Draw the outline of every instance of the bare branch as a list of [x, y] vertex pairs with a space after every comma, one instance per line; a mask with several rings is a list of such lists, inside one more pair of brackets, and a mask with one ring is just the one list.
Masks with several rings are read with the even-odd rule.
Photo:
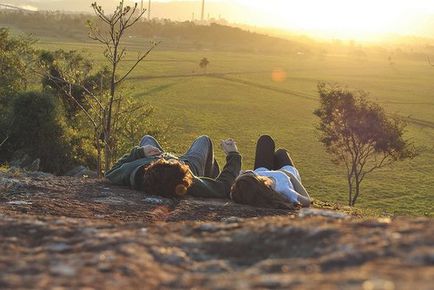
[[137, 17], [135, 17], [131, 23], [129, 23], [132, 17], [135, 13], [137, 10], [137, 2], [132, 12], [129, 17], [125, 23], [125, 29], [127, 29], [132, 26], [140, 20], [144, 14], [146, 10], [141, 11]]
[[149, 53], [161, 42], [154, 42], [151, 47], [140, 57], [138, 59], [135, 63], [128, 71], [125, 75], [118, 80], [117, 79], [116, 84], [118, 84], [120, 83], [128, 77], [130, 73], [134, 70], [141, 61], [149, 55]]
[[117, 63], [118, 63], [122, 60], [126, 53], [126, 48], [122, 48], [121, 52], [119, 54], [119, 58], [118, 56]]
[[[85, 86], [77, 84], [73, 84], [66, 81], [65, 79], [58, 77], [53, 76], [49, 74], [45, 74], [41, 73], [36, 70], [32, 70], [41, 76], [43, 76], [47, 77], [51, 80], [54, 81], [55, 85], [65, 93], [68, 97], [73, 98], [75, 102], [79, 102], [72, 96], [72, 89], [73, 87], [77, 87], [82, 89], [86, 92], [85, 97], [88, 96], [95, 101], [100, 108], [100, 109], [104, 109], [103, 105], [102, 104], [98, 98], [88, 89]], [[68, 86], [69, 90], [66, 90], [57, 83], [61, 82]]]
[[88, 26], [90, 30], [88, 34], [89, 38], [90, 38], [93, 40], [95, 40], [107, 46], [111, 45], [110, 44], [110, 41], [103, 35], [99, 29], [91, 24], [88, 25]]
[[[363, 180], [366, 175], [374, 171], [375, 170], [384, 166], [390, 165], [393, 161], [390, 159], [391, 155], [389, 152], [382, 157], [381, 161], [378, 162], [376, 159], [375, 164], [370, 169], [365, 171], [365, 172], [361, 174], [361, 177], [360, 182]], [[390, 161], [386, 163], [385, 163], [388, 159]]]
[[104, 11], [101, 6], [98, 6], [95, 1], [93, 4], [92, 2], [92, 8], [93, 8], [96, 15], [104, 22], [108, 24], [110, 23], [110, 19], [107, 17], [105, 15]]
[[[129, 15], [126, 20], [122, 22], [125, 31], [128, 27], [130, 27], [129, 23], [134, 15], [136, 11], [138, 5], [136, 2], [135, 4], [132, 11], [130, 12], [131, 9], [129, 9], [126, 11], [125, 11], [124, 15], [128, 15], [126, 14], [129, 13]], [[129, 5], [128, 8], [130, 8]], [[134, 21], [133, 24], [135, 23]], [[122, 19], [123, 21], [123, 18]]]

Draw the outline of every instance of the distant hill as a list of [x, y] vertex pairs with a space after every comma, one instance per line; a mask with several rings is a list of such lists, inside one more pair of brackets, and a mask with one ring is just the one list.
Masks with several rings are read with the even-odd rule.
[[[195, 19], [199, 19], [201, 10], [201, 0], [196, 1], [176, 1], [166, 2], [152, 1], [151, 14], [151, 18], [167, 18], [180, 21]], [[44, 11], [87, 12], [91, 12], [91, 4], [94, 0], [76, 0], [72, 1], [66, 0], [56, 0], [58, 1], [47, 0], [31, 1], [27, 0], [23, 1], [19, 0], [0, 0], [0, 3], [6, 3], [35, 10]], [[243, 15], [253, 16], [252, 13], [257, 14], [258, 13], [246, 7], [234, 2], [206, 2], [205, 17], [230, 19], [232, 21], [242, 22]], [[100, 0], [96, 2], [101, 5], [108, 11], [112, 10], [118, 3], [118, 1], [108, 0]], [[127, 0], [126, 3], [130, 5], [136, 2], [140, 4], [140, 0], [133, 1]], [[144, 8], [148, 9], [148, 1], [144, 0]], [[260, 15], [256, 15], [258, 18]]]
[[[145, 40], [161, 40], [162, 42], [159, 48], [180, 49], [209, 49], [245, 52], [253, 52], [296, 53], [300, 52], [307, 53], [310, 47], [301, 41], [285, 39], [249, 31], [221, 24], [213, 23], [202, 25], [189, 21], [173, 21], [166, 19], [154, 20], [150, 22], [146, 21], [137, 23], [129, 32], [128, 38], [130, 43], [139, 45]], [[86, 21], [90, 19], [96, 20], [95, 16], [88, 14], [67, 14], [60, 12], [39, 12], [31, 13], [8, 11], [0, 11], [0, 26], [8, 27], [15, 31], [32, 34], [37, 38], [47, 39], [56, 39], [56, 41], [78, 41], [82, 42], [89, 41]]]

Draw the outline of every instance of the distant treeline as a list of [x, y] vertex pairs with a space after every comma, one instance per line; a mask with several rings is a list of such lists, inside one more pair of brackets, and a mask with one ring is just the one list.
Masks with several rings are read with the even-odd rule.
[[[190, 49], [209, 49], [232, 50], [248, 52], [265, 52], [263, 51], [276, 52], [294, 53], [301, 52], [306, 53], [308, 49], [306, 45], [300, 42], [280, 38], [243, 30], [239, 28], [212, 23], [208, 25], [200, 25], [190, 21], [181, 22], [177, 22], [166, 19], [156, 20], [140, 22], [132, 28], [129, 36], [132, 43], [138, 40], [146, 39], [163, 40], [160, 47], [167, 48]], [[77, 14], [67, 14], [59, 12], [37, 12], [33, 13], [9, 11], [0, 11], [0, 26], [9, 27], [15, 30], [26, 33], [30, 33], [38, 38], [56, 38], [73, 40], [86, 41], [88, 31], [86, 25], [87, 20], [97, 21], [93, 15]]]

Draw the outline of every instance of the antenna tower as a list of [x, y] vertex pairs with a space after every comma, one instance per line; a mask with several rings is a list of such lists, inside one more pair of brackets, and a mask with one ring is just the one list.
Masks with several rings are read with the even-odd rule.
[[202, 0], [202, 4], [201, 19], [202, 23], [204, 20], [205, 6], [205, 0]]
[[148, 21], [150, 21], [151, 17], [151, 0], [149, 0], [148, 3], [148, 12], [147, 10], [148, 14]]

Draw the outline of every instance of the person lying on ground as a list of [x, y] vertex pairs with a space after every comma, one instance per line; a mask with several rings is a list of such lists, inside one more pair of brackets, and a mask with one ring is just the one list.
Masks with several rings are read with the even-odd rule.
[[230, 197], [234, 202], [258, 207], [282, 209], [291, 209], [303, 207], [309, 207], [311, 202], [310, 196], [302, 184], [300, 175], [297, 169], [295, 168], [294, 163], [286, 149], [280, 149], [275, 152], [275, 144], [273, 139], [269, 135], [264, 135], [259, 138], [257, 143], [254, 170], [245, 171], [236, 178], [231, 190]]
[[229, 198], [230, 188], [241, 169], [241, 156], [234, 140], [230, 139], [222, 141], [221, 147], [226, 154], [226, 164], [220, 174], [219, 167], [214, 157], [213, 144], [209, 136], [201, 136], [196, 139], [186, 153], [178, 158], [172, 154], [165, 152], [159, 143], [151, 136], [147, 135], [143, 137], [138, 147], [134, 147], [129, 154], [124, 155], [105, 175], [108, 180], [117, 185], [129, 186], [134, 189], [153, 195], [159, 195], [165, 197], [182, 197], [186, 195], [211, 198]]

